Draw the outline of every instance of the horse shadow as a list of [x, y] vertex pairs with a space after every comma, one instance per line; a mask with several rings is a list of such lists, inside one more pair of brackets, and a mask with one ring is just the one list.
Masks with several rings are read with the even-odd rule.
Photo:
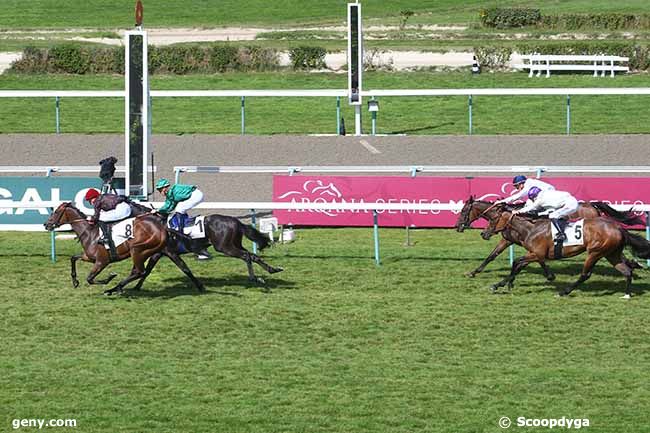
[[165, 286], [162, 290], [154, 290], [148, 289], [146, 283], [142, 290], [130, 290], [126, 289], [125, 294], [131, 298], [153, 298], [171, 299], [183, 296], [197, 296], [216, 295], [237, 297], [241, 297], [244, 295], [238, 291], [222, 290], [210, 290], [211, 287], [223, 287], [236, 286], [245, 289], [258, 289], [262, 292], [267, 293], [272, 293], [274, 289], [289, 290], [297, 289], [295, 283], [280, 279], [274, 278], [266, 281], [264, 285], [251, 282], [246, 276], [234, 275], [231, 277], [224, 278], [206, 277], [201, 277], [200, 280], [206, 288], [206, 292], [198, 292], [191, 282], [182, 276], [168, 278], [164, 280]]

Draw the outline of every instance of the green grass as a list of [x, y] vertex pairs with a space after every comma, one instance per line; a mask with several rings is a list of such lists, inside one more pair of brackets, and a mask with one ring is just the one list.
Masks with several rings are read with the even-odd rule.
[[[212, 27], [232, 25], [294, 26], [310, 24], [340, 24], [346, 21], [346, 0], [287, 0], [280, 2], [270, 2], [263, 0], [249, 0], [245, 2], [234, 0], [192, 0], [171, 2], [160, 0], [148, 0], [144, 5], [144, 24], [149, 27]], [[27, 3], [17, 0], [4, 0], [0, 23], [0, 29], [51, 28], [130, 28], [134, 22], [134, 2], [130, 0], [88, 0], [83, 2], [71, 0], [31, 0]], [[494, 6], [495, 1], [477, 0], [435, 0], [395, 0], [389, 1], [369, 0], [363, 2], [364, 21], [368, 24], [399, 24], [401, 10], [411, 10], [417, 14], [407, 21], [411, 24], [457, 23], [464, 24], [478, 21], [478, 12], [481, 8]], [[614, 3], [601, 0], [547, 0], [543, 2], [533, 2], [529, 0], [500, 0], [498, 6], [541, 7], [543, 13], [584, 12], [615, 12], [638, 13], [647, 12], [647, 0], [626, 0]]]
[[[48, 234], [0, 233], [0, 285], [0, 325], [3, 347], [0, 357], [0, 423], [7, 432], [14, 418], [76, 418], [76, 432], [263, 432], [498, 432], [497, 421], [501, 416], [539, 418], [590, 418], [590, 433], [645, 432], [650, 394], [647, 378], [650, 349], [648, 273], [642, 270], [634, 286], [642, 295], [627, 301], [619, 299], [625, 283], [607, 264], [598, 265], [593, 277], [568, 299], [554, 298], [554, 293], [578, 277], [579, 259], [550, 264], [559, 277], [554, 283], [544, 281], [537, 266], [524, 271], [511, 294], [493, 295], [486, 289], [507, 272], [507, 257], [502, 257], [475, 279], [463, 278], [463, 272], [477, 265], [492, 246], [473, 231], [460, 234], [447, 230], [412, 231], [413, 247], [403, 247], [404, 230], [380, 229], [383, 264], [373, 265], [371, 229], [298, 229], [297, 242], [268, 249], [264, 258], [287, 269], [267, 278], [270, 294], [247, 284], [243, 261], [220, 257], [206, 263], [186, 259], [196, 275], [207, 284], [208, 293], [200, 297], [177, 269], [165, 258], [139, 293], [113, 299], [100, 296], [102, 286], [70, 287], [68, 257], [79, 250], [76, 241], [58, 241], [58, 263], [49, 263]], [[130, 269], [126, 262], [113, 266], [122, 276]], [[82, 264], [79, 275], [85, 275], [90, 265]]]
[[[476, 77], [465, 71], [449, 73], [365, 73], [364, 84], [365, 89], [534, 87], [647, 87], [649, 82], [647, 74], [618, 76], [614, 78], [596, 78], [586, 75], [554, 75], [549, 78], [529, 78], [526, 73], [483, 74]], [[547, 97], [473, 97], [474, 134], [565, 134], [565, 96]], [[378, 133], [395, 134], [466, 134], [468, 130], [467, 97], [398, 98], [380, 98], [380, 111], [378, 117]], [[246, 132], [250, 134], [283, 134], [334, 133], [336, 129], [336, 98], [246, 98]], [[158, 98], [153, 101], [153, 133], [185, 133], [240, 134], [240, 98]], [[346, 74], [268, 73], [232, 74], [207, 76], [151, 76], [151, 88], [157, 90], [244, 89], [344, 89], [347, 85]], [[571, 99], [572, 119], [572, 133], [650, 133], [650, 116], [647, 109], [648, 98], [644, 96], [576, 96]], [[123, 133], [123, 103], [121, 99], [65, 98], [61, 102], [61, 128], [63, 133]], [[55, 129], [54, 100], [15, 98], [4, 98], [0, 110], [0, 133], [52, 133]], [[57, 89], [82, 90], [96, 89], [111, 90], [123, 89], [123, 78], [119, 76], [67, 76], [45, 75], [26, 76], [5, 74], [0, 76], [0, 90]], [[354, 114], [344, 99], [342, 103], [342, 114], [349, 126]], [[371, 122], [366, 114], [366, 127]]]

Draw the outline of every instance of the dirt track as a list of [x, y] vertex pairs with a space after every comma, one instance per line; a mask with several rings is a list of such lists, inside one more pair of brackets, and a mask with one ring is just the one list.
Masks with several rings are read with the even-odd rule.
[[[520, 136], [342, 137], [268, 136], [154, 135], [152, 139], [158, 175], [173, 178], [173, 167], [181, 165], [267, 165], [290, 166], [319, 165], [509, 165], [650, 165], [649, 135]], [[118, 165], [124, 164], [124, 144], [122, 135], [58, 135], [0, 134], [0, 148], [3, 152], [1, 165], [95, 165], [106, 156], [115, 155], [119, 160]], [[206, 194], [206, 201], [270, 201], [272, 192], [271, 175], [207, 174], [183, 174], [182, 182], [199, 184]]]

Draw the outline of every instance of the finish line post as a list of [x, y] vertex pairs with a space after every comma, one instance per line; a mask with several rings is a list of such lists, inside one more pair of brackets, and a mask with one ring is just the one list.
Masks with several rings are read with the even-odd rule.
[[147, 32], [141, 29], [142, 17], [142, 6], [139, 0], [136, 6], [136, 30], [125, 32], [125, 172], [125, 195], [141, 199], [146, 199], [148, 195], [148, 175], [147, 158], [150, 132], [149, 115], [149, 94]]

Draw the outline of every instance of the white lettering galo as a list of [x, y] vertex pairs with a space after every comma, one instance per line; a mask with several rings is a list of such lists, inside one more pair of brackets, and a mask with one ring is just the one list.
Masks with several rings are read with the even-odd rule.
[[[17, 201], [23, 204], [37, 203], [45, 201], [61, 202], [61, 192], [59, 188], [51, 188], [49, 197], [42, 198], [37, 188], [29, 188], [26, 188], [21, 198]], [[15, 210], [12, 208], [0, 208], [0, 215], [24, 215], [25, 212], [37, 212], [41, 215], [49, 215], [49, 212], [47, 208], [16, 208]], [[93, 209], [85, 206], [84, 198], [85, 194], [88, 190], [88, 188], [84, 188], [76, 193], [73, 202], [78, 208], [88, 214], [92, 213]], [[0, 188], [0, 199], [6, 199], [10, 200], [14, 198], [11, 192], [5, 188]]]

